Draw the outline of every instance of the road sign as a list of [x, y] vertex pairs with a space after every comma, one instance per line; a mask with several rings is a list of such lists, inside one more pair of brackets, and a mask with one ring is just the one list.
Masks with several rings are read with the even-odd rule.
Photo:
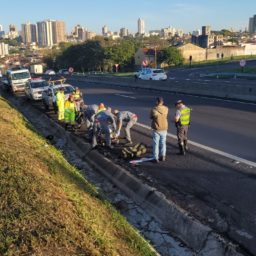
[[241, 61], [240, 59], [240, 65], [241, 67], [245, 67], [246, 65], [246, 60], [242, 59]]
[[142, 62], [142, 66], [146, 67], [147, 65], [148, 67], [149, 61], [146, 59], [144, 59]]
[[74, 71], [73, 67], [69, 67], [68, 71], [69, 73], [73, 73]]

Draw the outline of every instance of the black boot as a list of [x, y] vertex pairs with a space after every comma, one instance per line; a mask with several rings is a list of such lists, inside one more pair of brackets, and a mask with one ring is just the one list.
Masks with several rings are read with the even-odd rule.
[[189, 150], [188, 145], [188, 141], [186, 140], [184, 140], [184, 148], [186, 152]]
[[183, 144], [179, 144], [179, 151], [180, 149], [179, 155], [181, 155], [185, 156], [186, 152], [185, 153], [184, 145]]

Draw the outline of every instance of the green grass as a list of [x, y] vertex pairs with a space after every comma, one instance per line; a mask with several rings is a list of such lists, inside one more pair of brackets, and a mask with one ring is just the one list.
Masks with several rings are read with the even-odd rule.
[[134, 77], [135, 72], [122, 72], [118, 73], [112, 73], [111, 75], [119, 77]]
[[90, 184], [78, 170], [67, 162], [60, 151], [50, 145], [32, 129], [30, 124], [14, 109], [4, 99], [0, 97], [0, 179], [0, 255], [6, 256], [17, 255], [91, 255], [98, 256], [102, 255], [147, 256], [155, 255], [147, 243], [139, 234], [101, 195], [94, 186]]
[[[232, 58], [227, 58], [216, 60], [208, 60], [200, 62], [192, 62], [192, 67], [201, 67], [215, 65], [223, 65], [231, 62], [232, 61], [236, 61], [244, 59], [249, 60], [251, 60], [256, 59], [256, 55], [248, 55], [246, 56], [235, 56], [231, 59]], [[191, 66], [187, 63], [186, 63], [183, 65], [178, 67], [185, 67], [189, 68]]]

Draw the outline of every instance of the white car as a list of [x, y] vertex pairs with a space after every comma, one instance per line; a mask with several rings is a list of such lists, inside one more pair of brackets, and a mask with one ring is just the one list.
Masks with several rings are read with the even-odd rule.
[[144, 80], [157, 80], [166, 81], [167, 79], [167, 75], [163, 69], [157, 69], [147, 68], [145, 69], [144, 69], [140, 72], [139, 79]]
[[59, 75], [69, 75], [70, 74], [68, 70], [69, 69], [60, 69], [58, 72]]
[[56, 85], [49, 85], [48, 89], [44, 91], [43, 92], [42, 98], [45, 109], [48, 110], [52, 108], [55, 110], [57, 110], [56, 100], [56, 96], [57, 92], [60, 88], [63, 88], [64, 90], [65, 97], [66, 101], [68, 99], [70, 94], [72, 94], [74, 90], [75, 90], [73, 86], [69, 84], [60, 84]]
[[40, 78], [36, 79], [32, 79], [32, 80], [27, 82], [25, 86], [25, 93], [28, 99], [35, 100], [35, 101], [40, 100], [42, 100], [42, 96], [43, 92], [44, 91], [48, 89], [49, 85], [47, 81]]
[[56, 72], [53, 70], [47, 70], [45, 73], [45, 75], [56, 75]]

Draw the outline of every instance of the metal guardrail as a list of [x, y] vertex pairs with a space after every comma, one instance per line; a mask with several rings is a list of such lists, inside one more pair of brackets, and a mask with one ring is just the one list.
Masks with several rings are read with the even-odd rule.
[[210, 78], [224, 78], [222, 77], [229, 78], [236, 78], [234, 79], [238, 78], [251, 79], [256, 79], [256, 74], [237, 73], [227, 72], [222, 72], [220, 73], [216, 73], [204, 74], [200, 74], [200, 77], [203, 78], [207, 77]]

